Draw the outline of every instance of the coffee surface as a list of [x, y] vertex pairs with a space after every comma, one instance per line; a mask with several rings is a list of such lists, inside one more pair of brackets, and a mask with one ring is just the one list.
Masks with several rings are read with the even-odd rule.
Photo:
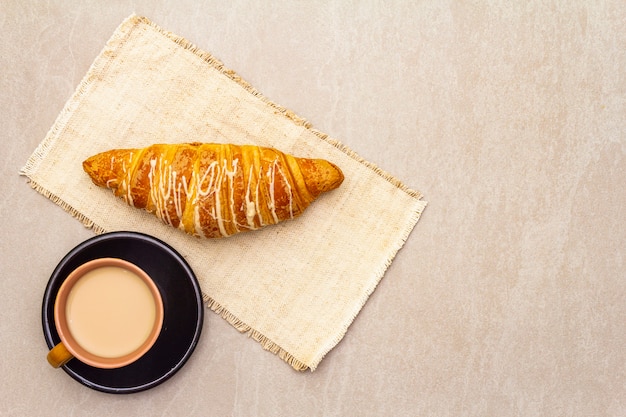
[[77, 343], [92, 354], [105, 358], [117, 358], [131, 353], [142, 345], [148, 337], [154, 325], [156, 314], [156, 306], [154, 298], [147, 284], [133, 272], [117, 266], [104, 266], [88, 272], [76, 282], [68, 297], [66, 308], [68, 328]]

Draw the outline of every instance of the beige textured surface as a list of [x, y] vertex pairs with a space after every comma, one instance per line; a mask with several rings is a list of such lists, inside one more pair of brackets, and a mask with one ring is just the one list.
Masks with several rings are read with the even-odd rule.
[[[626, 78], [626, 6], [621, 2], [496, 2], [471, 5], [459, 2], [363, 2], [285, 3], [272, 8], [265, 2], [202, 2], [120, 1], [110, 5], [69, 1], [33, 2], [4, 1], [0, 7], [0, 22], [4, 35], [0, 44], [3, 201], [0, 210], [5, 226], [2, 240], [0, 338], [0, 363], [0, 415], [155, 415], [312, 416], [379, 415], [617, 416], [626, 415], [626, 283], [625, 270], [626, 212]], [[119, 397], [92, 392], [52, 369], [42, 359], [46, 350], [40, 326], [40, 302], [49, 272], [67, 250], [93, 234], [28, 186], [16, 173], [42, 138], [113, 30], [133, 10], [208, 49], [274, 101], [283, 105], [428, 196], [429, 207], [344, 339], [313, 373], [297, 373], [210, 313], [197, 351], [180, 373], [160, 387], [138, 395]]]
[[[42, 142], [36, 148], [21, 172], [28, 177], [30, 185], [99, 233], [126, 230], [146, 233], [159, 238], [175, 248], [193, 268], [209, 307], [298, 370], [315, 370], [322, 359], [341, 339], [414, 227], [426, 205], [417, 191], [408, 190], [399, 180], [381, 171], [332, 138], [310, 129], [305, 121], [283, 107], [269, 101], [209, 53], [142, 16], [131, 15], [121, 23], [96, 59]], [[207, 142], [246, 144], [271, 147], [301, 157], [325, 159], [341, 167], [345, 179], [338, 189], [321, 196], [300, 217], [273, 227], [224, 239], [197, 239], [163, 224], [160, 220], [115, 198], [111, 190], [95, 186], [83, 170], [82, 162], [91, 156], [110, 149], [142, 148], [154, 143]], [[235, 161], [230, 168], [235, 173], [237, 165]]]

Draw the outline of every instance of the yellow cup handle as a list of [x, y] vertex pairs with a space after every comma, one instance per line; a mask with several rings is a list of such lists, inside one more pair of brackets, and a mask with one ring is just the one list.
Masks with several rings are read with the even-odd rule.
[[72, 353], [69, 352], [62, 342], [60, 342], [53, 348], [49, 352], [47, 356], [48, 361], [54, 368], [58, 368], [62, 366], [72, 359], [73, 357]]

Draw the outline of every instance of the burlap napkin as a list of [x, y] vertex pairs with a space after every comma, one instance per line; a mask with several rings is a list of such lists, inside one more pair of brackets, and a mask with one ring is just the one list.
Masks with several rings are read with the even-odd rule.
[[[43, 141], [34, 152], [21, 172], [33, 187], [99, 233], [118, 230], [130, 230], [148, 233], [169, 243], [186, 258], [197, 275], [208, 306], [241, 331], [246, 333], [298, 370], [315, 369], [323, 358], [342, 338], [418, 220], [426, 204], [419, 193], [408, 189], [396, 179], [360, 158], [345, 146], [316, 130], [292, 112], [269, 101], [215, 58], [184, 39], [162, 29], [146, 18], [132, 15], [120, 25], [95, 61]], [[297, 156], [323, 158], [335, 163], [343, 170], [346, 179], [339, 189], [322, 196], [299, 218], [257, 231], [218, 240], [199, 240], [164, 225], [153, 215], [127, 206], [109, 191], [94, 186], [82, 169], [81, 163], [88, 156], [111, 148], [140, 147], [152, 144], [192, 141], [269, 145]]]

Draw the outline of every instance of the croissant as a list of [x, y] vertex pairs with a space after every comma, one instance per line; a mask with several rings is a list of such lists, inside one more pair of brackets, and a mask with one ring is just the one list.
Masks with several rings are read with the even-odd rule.
[[271, 148], [246, 145], [188, 143], [184, 144], [157, 144], [141, 149], [114, 149], [90, 157], [83, 162], [83, 168], [96, 185], [109, 188], [130, 205], [153, 213], [165, 223], [194, 236], [210, 238], [218, 238], [256, 229], [298, 216], [322, 193], [339, 187], [344, 179], [342, 171], [332, 163], [321, 159], [298, 158]]

